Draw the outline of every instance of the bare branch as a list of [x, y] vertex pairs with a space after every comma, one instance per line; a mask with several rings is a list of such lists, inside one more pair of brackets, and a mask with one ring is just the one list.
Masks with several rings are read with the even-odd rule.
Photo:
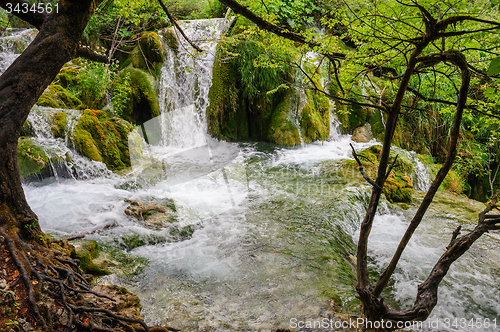
[[352, 149], [352, 154], [354, 158], [358, 164], [360, 173], [366, 181], [374, 187], [381, 189], [379, 185], [372, 180], [364, 171], [364, 168], [361, 162], [360, 161], [358, 156], [352, 144], [350, 144], [350, 145]]
[[465, 106], [470, 80], [470, 72], [468, 68], [466, 59], [460, 52], [451, 50], [443, 53], [444, 61], [450, 62], [459, 67], [462, 72], [462, 83], [458, 100], [453, 126], [450, 133], [450, 138], [448, 146], [448, 152], [445, 161], [438, 173], [415, 215], [407, 229], [390, 263], [379, 279], [374, 289], [373, 294], [378, 297], [387, 285], [397, 265], [402, 254], [414, 232], [419, 225], [424, 215], [432, 201], [436, 192], [450, 169], [456, 156], [458, 141], [460, 134], [460, 126], [463, 113]]

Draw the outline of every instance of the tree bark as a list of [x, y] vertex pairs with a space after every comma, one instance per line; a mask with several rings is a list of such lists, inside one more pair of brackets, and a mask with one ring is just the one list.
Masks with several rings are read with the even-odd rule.
[[[26, 120], [31, 109], [46, 88], [54, 79], [64, 64], [77, 56], [80, 49], [79, 44], [85, 27], [100, 1], [90, 0], [60, 0], [57, 13], [35, 15], [21, 18], [38, 27], [40, 31], [34, 40], [28, 47], [5, 72], [0, 78], [0, 227], [17, 230], [23, 238], [29, 238], [41, 234], [38, 219], [27, 203], [21, 184], [17, 160], [17, 144], [22, 126]], [[0, 6], [5, 8], [7, 1], [1, 0]]]

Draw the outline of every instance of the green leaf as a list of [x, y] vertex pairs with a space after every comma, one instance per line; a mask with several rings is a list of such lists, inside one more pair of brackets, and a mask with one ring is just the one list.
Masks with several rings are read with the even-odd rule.
[[494, 76], [500, 74], [500, 57], [491, 60], [487, 73], [488, 76]]
[[8, 321], [5, 321], [5, 325], [18, 325], [19, 323], [20, 322], [10, 320], [6, 320]]

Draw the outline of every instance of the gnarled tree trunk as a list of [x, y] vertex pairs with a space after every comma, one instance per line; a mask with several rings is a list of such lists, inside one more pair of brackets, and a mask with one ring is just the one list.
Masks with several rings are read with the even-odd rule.
[[[97, 6], [103, 0], [61, 0], [58, 5], [57, 10], [50, 14], [44, 13], [13, 13], [39, 29], [39, 33], [34, 40], [23, 53], [19, 56], [0, 78], [0, 227], [18, 230], [22, 237], [33, 237], [41, 232], [36, 215], [27, 204], [21, 184], [17, 160], [17, 144], [22, 126], [26, 120], [31, 109], [46, 88], [53, 80], [66, 62], [78, 56], [84, 56], [98, 60], [107, 59], [79, 46], [84, 29]], [[0, 6], [5, 9], [9, 3], [14, 7], [18, 4], [23, 5], [24, 1], [0, 0]]]

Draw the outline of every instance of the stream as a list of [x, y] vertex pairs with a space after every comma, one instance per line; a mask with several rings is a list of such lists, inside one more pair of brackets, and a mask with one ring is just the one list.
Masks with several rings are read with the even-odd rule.
[[[27, 200], [39, 218], [43, 231], [57, 238], [87, 233], [86, 239], [96, 240], [111, 260], [120, 257], [128, 264], [126, 269], [103, 278], [100, 282], [124, 285], [141, 299], [144, 317], [149, 325], [166, 325], [185, 331], [270, 331], [279, 328], [290, 328], [291, 319], [310, 321], [333, 317], [333, 309], [345, 313], [359, 312], [359, 302], [356, 298], [354, 264], [358, 231], [369, 199], [370, 189], [354, 168], [342, 166], [342, 160], [351, 159], [350, 142], [358, 151], [378, 143], [354, 143], [348, 135], [340, 135], [332, 113], [330, 140], [289, 148], [263, 143], [231, 143], [215, 141], [206, 134], [205, 112], [211, 83], [211, 68], [220, 21], [182, 23], [186, 32], [194, 40], [210, 31], [212, 37], [199, 45], [208, 50], [205, 58], [197, 59], [186, 52], [168, 52], [160, 87], [162, 115], [143, 127], [144, 131], [159, 130], [158, 140], [145, 148], [146, 159], [132, 161], [133, 168], [119, 174], [108, 171], [102, 164], [79, 156], [66, 140], [52, 137], [43, 121], [52, 109], [36, 107], [28, 117], [37, 134], [36, 140], [48, 152], [71, 157], [53, 177], [23, 185]], [[440, 287], [439, 300], [429, 321], [440, 320], [439, 331], [500, 331], [500, 284], [500, 237], [498, 233], [485, 234], [462, 258], [453, 265]], [[409, 244], [384, 296], [387, 303], [397, 308], [410, 307], [415, 299], [418, 284], [424, 280], [449, 242], [453, 230], [461, 223], [466, 230], [472, 228], [464, 212], [469, 200], [442, 193]], [[415, 191], [415, 201], [408, 210], [383, 202], [378, 210], [369, 243], [370, 270], [375, 277], [388, 263], [424, 193]], [[176, 233], [169, 227], [152, 227], [125, 214], [128, 204], [124, 199], [172, 202], [177, 215]], [[425, 189], [430, 185], [427, 169], [414, 157], [416, 189]], [[489, 320], [494, 326], [476, 329], [452, 324], [456, 318]], [[162, 163], [161, 176], [148, 177], [146, 164], [152, 160]], [[69, 114], [67, 131], [79, 120], [76, 110], [62, 110]], [[5, 46], [0, 56], [11, 61], [9, 50]], [[421, 331], [435, 331], [425, 324]], [[178, 90], [179, 86], [197, 87]]]

